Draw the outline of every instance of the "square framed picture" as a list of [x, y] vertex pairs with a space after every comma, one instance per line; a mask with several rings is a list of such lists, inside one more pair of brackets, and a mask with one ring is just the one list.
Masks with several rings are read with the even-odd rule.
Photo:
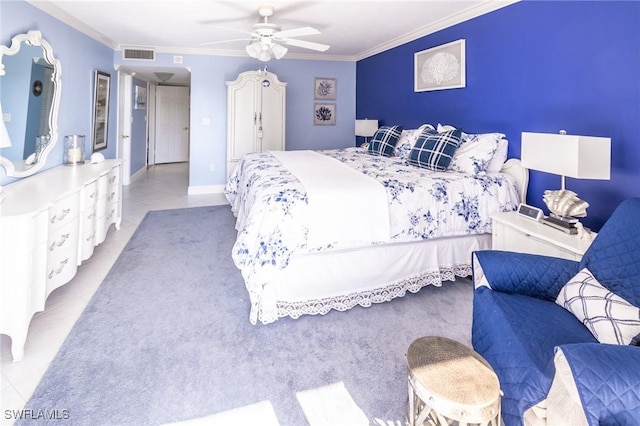
[[316, 77], [314, 80], [314, 99], [319, 100], [336, 100], [337, 80], [334, 78], [320, 78]]
[[421, 51], [414, 54], [414, 91], [418, 92], [457, 88], [462, 88], [466, 86], [465, 39], [461, 39], [456, 41], [445, 44]]
[[314, 116], [313, 121], [314, 125], [336, 125], [336, 104], [322, 103], [314, 103]]

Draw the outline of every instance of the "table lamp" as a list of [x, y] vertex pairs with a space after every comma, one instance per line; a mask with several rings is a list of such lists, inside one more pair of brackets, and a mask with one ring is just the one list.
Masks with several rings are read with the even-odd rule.
[[367, 138], [373, 136], [377, 130], [379, 126], [378, 125], [378, 120], [356, 119], [355, 122], [355, 135], [360, 136], [365, 138], [365, 146], [368, 142]]
[[610, 178], [611, 139], [604, 137], [569, 135], [564, 130], [557, 134], [523, 132], [521, 143], [521, 159], [523, 167], [534, 170], [561, 175], [561, 190], [545, 190], [543, 200], [553, 216], [557, 218], [564, 218], [568, 222], [578, 222], [570, 218], [586, 217], [586, 208], [590, 205], [577, 197], [576, 193], [565, 188], [565, 178], [606, 180]]

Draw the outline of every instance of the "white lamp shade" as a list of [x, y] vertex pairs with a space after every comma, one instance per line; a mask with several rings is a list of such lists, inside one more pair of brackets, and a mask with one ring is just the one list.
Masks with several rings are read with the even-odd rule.
[[355, 136], [369, 137], [373, 136], [378, 128], [378, 120], [367, 120], [369, 119], [360, 120], [356, 119], [355, 122]]
[[611, 138], [571, 135], [536, 133], [523, 132], [521, 142], [521, 160], [523, 167], [530, 169], [578, 179], [587, 179], [606, 180], [610, 179]]

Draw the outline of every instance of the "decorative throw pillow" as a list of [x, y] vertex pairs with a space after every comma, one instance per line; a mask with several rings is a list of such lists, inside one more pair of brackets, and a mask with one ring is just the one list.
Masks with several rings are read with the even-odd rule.
[[480, 175], [486, 172], [498, 146], [498, 141], [504, 137], [504, 134], [498, 133], [488, 133], [484, 134], [463, 134], [460, 146], [456, 151], [449, 167], [450, 170], [475, 175]]
[[368, 151], [371, 154], [380, 155], [390, 157], [394, 154], [395, 146], [400, 136], [403, 129], [403, 126], [382, 126], [374, 134], [369, 144]]
[[508, 154], [508, 139], [501, 138], [498, 142], [496, 150], [488, 166], [486, 171], [496, 173], [501, 171], [503, 166], [507, 160]]
[[589, 329], [599, 342], [604, 343], [626, 345], [637, 345], [640, 341], [640, 308], [634, 306], [624, 299], [616, 295], [601, 285], [587, 268], [583, 268], [563, 287], [556, 299], [556, 303], [565, 308], [580, 320]]
[[432, 125], [424, 124], [417, 129], [411, 129], [403, 130], [402, 134], [397, 143], [395, 148], [395, 152], [396, 156], [403, 160], [407, 160], [410, 152], [415, 143], [423, 130], [430, 130], [436, 132]]
[[451, 162], [455, 151], [460, 144], [461, 130], [457, 129], [441, 133], [433, 133], [428, 130], [423, 131], [410, 152], [408, 160], [409, 164], [419, 167], [435, 171], [442, 171], [446, 170]]

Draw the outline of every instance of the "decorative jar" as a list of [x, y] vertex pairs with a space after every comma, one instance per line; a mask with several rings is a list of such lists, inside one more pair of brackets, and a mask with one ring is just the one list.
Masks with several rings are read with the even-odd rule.
[[63, 163], [66, 165], [76, 165], [84, 163], [85, 143], [85, 135], [67, 135], [64, 139], [64, 152]]

